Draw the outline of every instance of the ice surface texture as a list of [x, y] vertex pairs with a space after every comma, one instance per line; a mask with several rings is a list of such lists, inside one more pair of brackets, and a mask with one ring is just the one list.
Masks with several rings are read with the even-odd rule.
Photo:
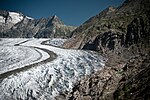
[[[90, 51], [74, 50], [63, 49], [47, 45], [44, 45], [40, 44], [44, 41], [49, 40], [47, 39], [29, 39], [28, 41], [21, 43], [19, 48], [15, 48], [17, 49], [21, 48], [22, 49], [26, 49], [23, 47], [36, 47], [46, 49], [51, 51], [57, 54], [57, 58], [50, 62], [48, 62], [44, 64], [38, 65], [29, 69], [25, 71], [20, 72], [10, 76], [0, 81], [0, 98], [1, 100], [12, 99], [23, 99], [23, 100], [27, 99], [52, 100], [53, 100], [55, 96], [59, 95], [60, 92], [68, 91], [72, 88], [74, 83], [81, 79], [82, 76], [88, 75], [96, 71], [101, 69], [105, 64], [105, 59], [99, 55], [95, 53]], [[2, 39], [2, 41], [0, 41], [0, 45], [8, 44], [8, 43], [13, 45], [16, 43], [11, 42], [11, 43], [8, 41], [14, 41], [10, 39]], [[18, 41], [25, 41], [22, 39], [17, 39], [13, 42]], [[30, 52], [34, 52], [34, 50], [29, 50]], [[15, 50], [11, 52], [15, 53]], [[3, 56], [0, 58], [4, 59]], [[15, 58], [19, 58], [21, 57], [17, 57]], [[17, 53], [21, 53], [21, 50], [20, 52]], [[16, 56], [18, 55], [13, 55]]]

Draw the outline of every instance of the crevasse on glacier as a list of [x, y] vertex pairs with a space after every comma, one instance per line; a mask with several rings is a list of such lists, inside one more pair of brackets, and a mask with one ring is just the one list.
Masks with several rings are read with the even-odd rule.
[[[30, 68], [24, 71], [10, 75], [0, 81], [0, 96], [1, 100], [8, 99], [34, 99], [34, 98], [42, 100], [45, 99], [47, 100], [52, 99], [60, 93], [65, 91], [69, 91], [73, 86], [73, 84], [77, 82], [76, 81], [80, 80], [82, 76], [88, 75], [96, 71], [101, 69], [104, 65], [106, 60], [102, 57], [101, 56], [94, 53], [94, 52], [78, 50], [73, 50], [63, 49], [47, 45], [44, 45], [40, 44], [44, 41], [46, 41], [49, 39], [28, 39], [28, 42], [27, 39], [3, 39], [0, 43], [0, 48], [4, 48], [10, 52], [10, 59], [12, 55], [13, 56], [11, 52], [16, 52], [15, 49], [20, 48], [24, 50], [35, 58], [40, 56], [44, 57], [37, 60], [38, 61], [44, 60], [43, 58], [51, 57], [51, 55], [48, 55], [45, 51], [39, 50], [39, 52], [33, 51], [33, 47], [45, 49], [51, 51], [57, 55], [56, 59], [50, 62], [47, 62], [43, 64], [37, 64], [37, 66], [33, 67]], [[12, 70], [11, 67], [7, 68], [9, 66], [4, 66], [6, 67], [2, 69], [6, 71], [6, 72]], [[10, 51], [8, 50], [12, 48], [9, 48], [6, 46], [11, 46], [15, 48], [14, 51]], [[25, 61], [27, 62], [21, 63], [24, 64], [31, 64], [30, 60]], [[53, 43], [52, 41], [56, 42], [56, 41], [52, 40], [46, 43]], [[5, 56], [1, 56], [1, 59], [5, 60]], [[18, 47], [14, 46], [16, 44], [20, 44]], [[26, 59], [30, 58], [30, 56], [26, 58], [22, 58], [22, 59]], [[61, 40], [57, 39], [55, 40], [59, 41]], [[18, 56], [19, 56], [21, 52], [19, 52]], [[41, 52], [41, 55], [37, 54]], [[24, 68], [24, 65], [20, 66]], [[22, 55], [26, 55], [24, 54], [22, 53]], [[25, 41], [27, 42], [22, 42]], [[1, 65], [0, 68], [2, 67]]]

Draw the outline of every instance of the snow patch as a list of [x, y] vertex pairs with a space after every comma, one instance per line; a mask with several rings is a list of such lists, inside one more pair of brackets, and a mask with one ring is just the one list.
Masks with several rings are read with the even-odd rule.
[[27, 16], [25, 17], [28, 19], [34, 20], [34, 18]]
[[2, 16], [0, 16], [0, 23], [5, 23], [5, 18]]
[[9, 12], [9, 17], [8, 22], [15, 24], [21, 21], [22, 19], [23, 21], [23, 16], [21, 14], [14, 12]]

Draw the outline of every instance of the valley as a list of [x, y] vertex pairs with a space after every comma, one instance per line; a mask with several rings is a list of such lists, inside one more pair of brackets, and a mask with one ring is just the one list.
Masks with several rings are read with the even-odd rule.
[[[90, 12], [89, 7], [91, 10], [93, 6], [98, 8], [102, 8], [102, 1], [83, 1], [75, 0], [83, 6], [77, 6], [71, 2], [71, 9], [73, 5], [74, 7], [73, 11], [69, 11], [70, 13], [66, 12], [70, 9], [57, 13], [63, 18], [64, 22], [55, 15], [44, 18], [44, 17], [36, 19], [25, 15], [20, 12], [4, 10], [0, 10], [0, 100], [150, 100], [150, 0], [121, 0], [109, 1], [114, 4], [122, 1], [121, 5], [116, 7], [112, 6], [108, 3], [108, 7], [99, 13], [95, 14], [82, 24], [78, 26], [71, 26], [64, 23], [65, 22], [74, 22], [71, 24], [75, 25], [81, 20], [85, 13]], [[49, 10], [41, 11], [41, 6], [38, 6], [37, 11], [40, 16], [45, 12], [49, 14]], [[64, 3], [69, 7], [68, 2], [64, 1], [63, 3], [57, 2], [63, 8], [68, 8], [61, 5]], [[79, 10], [75, 12], [76, 8], [80, 8], [82, 13], [76, 14], [81, 11]], [[86, 3], [90, 5], [82, 11]], [[52, 6], [47, 5], [50, 10]], [[63, 10], [56, 6], [56, 9]], [[75, 19], [80, 16], [77, 22]], [[96, 2], [101, 2], [101, 6]], [[54, 12], [50, 12], [51, 14], [55, 14]], [[73, 16], [69, 14], [73, 12]]]

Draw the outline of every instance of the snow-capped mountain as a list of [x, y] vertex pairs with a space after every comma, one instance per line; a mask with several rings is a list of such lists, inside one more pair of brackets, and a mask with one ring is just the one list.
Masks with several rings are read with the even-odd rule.
[[8, 11], [0, 10], [0, 37], [9, 37], [13, 38], [24, 37], [28, 38], [29, 37], [45, 38], [52, 37], [66, 37], [70, 36], [70, 33], [76, 28], [72, 26], [67, 26], [55, 15], [51, 17], [47, 18], [36, 19], [26, 16], [21, 13], [16, 12], [12, 12]]
[[25, 17], [29, 19], [33, 19], [33, 18], [26, 16], [25, 16], [21, 13], [15, 12], [11, 12], [0, 10], [0, 25], [8, 23], [6, 24], [8, 24], [12, 23], [10, 24], [14, 25], [23, 20], [24, 18]]
[[16, 12], [12, 12], [1, 10], [0, 11], [0, 25], [1, 29], [0, 27], [0, 32], [2, 32], [6, 30], [11, 28], [12, 27], [16, 24], [22, 21], [24, 18], [31, 19], [33, 20], [33, 18], [26, 16], [25, 16], [21, 13]]
[[23, 16], [21, 14], [14, 12], [9, 12], [9, 15], [7, 21], [9, 23], [15, 24], [21, 21], [22, 19], [23, 21]]

